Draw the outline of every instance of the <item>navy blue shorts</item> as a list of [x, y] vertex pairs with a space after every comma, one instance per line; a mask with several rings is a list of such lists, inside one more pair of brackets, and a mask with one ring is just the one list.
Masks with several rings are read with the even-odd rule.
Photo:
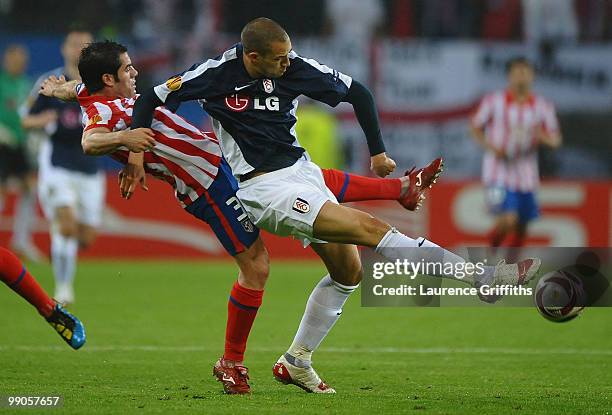
[[216, 236], [228, 253], [233, 256], [246, 250], [255, 242], [259, 235], [259, 229], [250, 221], [236, 196], [238, 184], [232, 173], [230, 168], [226, 161], [222, 159], [217, 176], [208, 190], [194, 202], [186, 208], [187, 212], [210, 225]]
[[534, 192], [524, 192], [512, 191], [501, 188], [493, 188], [489, 190], [489, 200], [491, 211], [496, 214], [509, 212], [513, 212], [518, 215], [520, 223], [527, 223], [539, 216], [539, 209]]

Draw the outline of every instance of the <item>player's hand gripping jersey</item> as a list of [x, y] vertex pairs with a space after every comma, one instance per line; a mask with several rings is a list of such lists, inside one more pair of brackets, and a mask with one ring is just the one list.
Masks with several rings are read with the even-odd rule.
[[[182, 118], [162, 107], [158, 107], [155, 111], [152, 126], [156, 143], [154, 148], [144, 152], [145, 171], [167, 182], [174, 187], [177, 199], [183, 207], [188, 206], [200, 197], [211, 184], [217, 175], [221, 159], [221, 152], [217, 139], [211, 134], [205, 134]], [[137, 97], [131, 98], [116, 98], [90, 95], [83, 84], [77, 87], [78, 100], [82, 110], [85, 131], [95, 128], [105, 128], [112, 132], [129, 129], [131, 125], [132, 108]], [[110, 155], [124, 165], [127, 161], [129, 152], [128, 148], [121, 148]]]

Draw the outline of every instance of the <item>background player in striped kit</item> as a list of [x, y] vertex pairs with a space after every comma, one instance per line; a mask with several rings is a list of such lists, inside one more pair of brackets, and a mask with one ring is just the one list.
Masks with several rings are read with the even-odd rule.
[[509, 246], [520, 247], [524, 243], [529, 222], [539, 216], [535, 193], [539, 184], [538, 149], [540, 145], [555, 149], [561, 145], [561, 137], [554, 106], [544, 98], [532, 92], [532, 86], [534, 79], [534, 69], [528, 60], [518, 56], [507, 63], [508, 86], [506, 90], [493, 92], [484, 97], [472, 119], [471, 130], [475, 139], [485, 150], [482, 168], [482, 180], [487, 190], [487, 198], [491, 210], [496, 216], [495, 226], [491, 234], [491, 246], [498, 247], [509, 234], [514, 234]]
[[[235, 258], [240, 268], [239, 278], [232, 288], [228, 309], [225, 353], [216, 366], [215, 374], [223, 382], [226, 393], [249, 393], [248, 374], [243, 362], [247, 339], [263, 295], [263, 290], [268, 274], [268, 257], [256, 227], [246, 218], [235, 196], [236, 182], [224, 161], [220, 157], [220, 149], [216, 138], [210, 134], [203, 133], [180, 117], [161, 107], [155, 110], [152, 128], [130, 130], [132, 108], [136, 100], [135, 79], [138, 73], [132, 65], [126, 48], [114, 42], [98, 42], [90, 45], [82, 51], [79, 63], [79, 71], [87, 88], [76, 81], [68, 82], [52, 77], [43, 83], [42, 94], [71, 101], [78, 98], [82, 108], [84, 125], [83, 146], [85, 152], [92, 155], [108, 153], [123, 164], [127, 161], [128, 150], [143, 151], [146, 171], [171, 184], [175, 190], [178, 201], [188, 212], [209, 224], [229, 254]], [[384, 199], [397, 200], [407, 209], [413, 210], [417, 208], [427, 187], [410, 186], [406, 177], [395, 179], [368, 178], [328, 169], [324, 173], [326, 184], [340, 201]], [[421, 169], [410, 171], [413, 179]]]

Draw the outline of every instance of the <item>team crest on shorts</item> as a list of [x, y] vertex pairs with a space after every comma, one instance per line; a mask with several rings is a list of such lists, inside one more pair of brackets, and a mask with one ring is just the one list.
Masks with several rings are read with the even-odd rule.
[[294, 203], [292, 207], [292, 209], [299, 213], [305, 214], [309, 212], [310, 211], [310, 207], [308, 202], [300, 198], [297, 198]]
[[270, 79], [264, 79], [263, 82], [263, 87], [265, 92], [268, 93], [268, 94], [273, 92], [274, 90], [274, 82]]
[[241, 223], [245, 231], [250, 233], [254, 232], [255, 228], [252, 222], [248, 218], [244, 220]]

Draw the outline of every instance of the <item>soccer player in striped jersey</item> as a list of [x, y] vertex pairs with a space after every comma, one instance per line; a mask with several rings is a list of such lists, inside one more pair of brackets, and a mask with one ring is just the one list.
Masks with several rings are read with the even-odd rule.
[[[276, 379], [314, 393], [336, 393], [319, 376], [312, 366], [312, 355], [340, 317], [344, 303], [357, 287], [362, 277], [361, 262], [355, 245], [371, 247], [391, 261], [428, 262], [466, 266], [466, 260], [421, 237], [414, 239], [402, 234], [390, 225], [364, 212], [340, 204], [325, 184], [321, 169], [310, 161], [295, 134], [295, 112], [300, 94], [336, 107], [341, 102], [351, 103], [366, 137], [371, 157], [372, 170], [381, 178], [395, 170], [395, 162], [386, 155], [374, 99], [370, 91], [362, 84], [347, 75], [295, 53], [288, 35], [278, 23], [266, 18], [256, 18], [243, 28], [240, 42], [217, 57], [205, 61], [143, 94], [134, 107], [133, 128], [150, 126], [155, 107], [162, 105], [174, 110], [183, 101], [198, 100], [210, 116], [224, 155], [240, 183], [237, 195], [248, 215], [257, 226], [281, 236], [292, 236], [310, 246], [325, 264], [329, 273], [322, 278], [311, 294], [293, 342], [272, 368]], [[482, 275], [471, 274], [463, 279], [464, 283], [508, 284], [517, 285], [527, 283], [539, 269], [541, 260], [533, 258], [518, 263], [484, 267]], [[411, 186], [431, 185], [442, 171], [442, 159], [437, 159], [413, 176], [409, 175]], [[434, 276], [455, 279], [454, 273], [439, 271]], [[141, 157], [130, 155], [136, 169]]]
[[6, 284], [6, 285], [36, 308], [39, 313], [56, 331], [65, 342], [71, 347], [76, 350], [83, 346], [86, 340], [86, 336], [84, 327], [80, 320], [65, 310], [62, 305], [53, 300], [40, 286], [33, 276], [28, 272], [24, 264], [18, 259], [16, 255], [7, 249], [0, 246], [0, 280]]
[[[245, 215], [235, 195], [237, 185], [226, 163], [220, 156], [220, 148], [214, 135], [202, 132], [180, 117], [162, 107], [156, 108], [152, 128], [130, 130], [132, 108], [136, 100], [135, 81], [137, 73], [124, 47], [113, 42], [99, 42], [92, 44], [83, 50], [79, 64], [83, 85], [51, 77], [43, 84], [41, 94], [67, 100], [78, 100], [82, 107], [85, 128], [82, 143], [85, 152], [92, 155], [108, 153], [120, 162], [126, 163], [128, 150], [144, 153], [145, 171], [173, 185], [179, 203], [190, 213], [209, 224], [229, 254], [235, 258], [240, 268], [239, 280], [233, 286], [228, 304], [228, 316], [225, 353], [215, 367], [215, 374], [223, 384], [226, 393], [246, 393], [250, 391], [247, 369], [242, 364], [248, 336], [263, 295], [263, 290], [268, 274], [268, 258], [256, 228]], [[380, 199], [398, 200], [406, 209], [416, 210], [432, 181], [423, 177], [421, 184], [416, 184], [422, 169], [413, 169], [400, 179], [369, 178], [329, 169], [324, 172], [326, 183], [340, 201], [352, 201]]]
[[527, 59], [518, 56], [507, 63], [508, 89], [490, 93], [483, 98], [471, 122], [471, 130], [475, 139], [485, 150], [482, 168], [482, 179], [487, 191], [488, 203], [492, 212], [497, 216], [494, 228], [491, 234], [491, 246], [498, 247], [508, 235], [514, 234], [509, 246], [518, 247], [523, 245], [527, 233], [528, 223], [539, 216], [535, 193], [539, 185], [538, 150], [540, 144], [555, 149], [561, 145], [561, 137], [554, 106], [544, 98], [532, 92], [532, 86], [534, 79], [534, 69]]

